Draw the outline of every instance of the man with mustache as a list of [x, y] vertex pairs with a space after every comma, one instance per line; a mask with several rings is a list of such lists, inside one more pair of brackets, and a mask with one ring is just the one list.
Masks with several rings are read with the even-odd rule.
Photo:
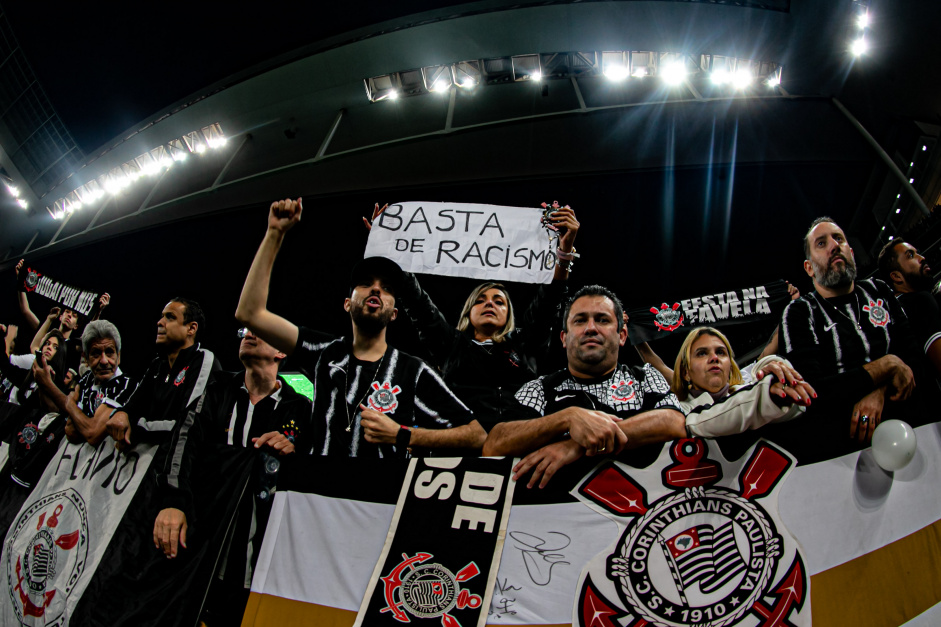
[[339, 338], [299, 326], [267, 310], [270, 277], [285, 234], [302, 218], [301, 198], [276, 201], [269, 207], [268, 228], [244, 283], [235, 317], [261, 339], [285, 354], [314, 382], [314, 429], [320, 429], [313, 437], [315, 454], [373, 458], [406, 457], [414, 450], [478, 451], [487, 435], [468, 408], [453, 394], [433, 370], [417, 358], [401, 353], [386, 343], [386, 326], [397, 317], [395, 289], [402, 271], [393, 261], [379, 257], [363, 259], [353, 269], [350, 284], [351, 290], [342, 307], [351, 316], [352, 337]]
[[930, 268], [925, 259], [914, 246], [902, 239], [896, 238], [885, 245], [879, 253], [878, 263], [881, 274], [893, 290], [908, 317], [918, 342], [936, 372], [941, 374], [941, 335], [941, 310], [936, 299], [931, 293], [934, 283]]
[[[906, 315], [885, 283], [877, 279], [857, 280], [854, 254], [843, 231], [830, 217], [820, 217], [813, 222], [804, 239], [804, 270], [813, 281], [814, 290], [789, 303], [784, 311], [780, 331], [784, 354], [806, 379], [813, 382], [820, 398], [804, 417], [780, 427], [782, 445], [808, 452], [800, 458], [805, 462], [816, 456], [830, 457], [841, 449], [851, 450], [849, 437], [861, 444], [869, 441], [887, 406], [909, 399], [915, 387], [915, 378], [910, 367], [912, 339]], [[810, 450], [818, 443], [824, 446], [818, 450]]]
[[44, 369], [34, 362], [33, 367], [34, 378], [60, 411], [68, 415], [65, 430], [66, 437], [72, 442], [86, 441], [95, 446], [106, 436], [106, 426], [109, 416], [115, 408], [119, 408], [126, 404], [136, 387], [135, 383], [121, 371], [119, 366], [121, 359], [121, 335], [112, 322], [98, 320], [90, 322], [85, 328], [81, 339], [89, 370], [79, 381], [72, 393], [67, 396], [54, 384], [48, 364]]

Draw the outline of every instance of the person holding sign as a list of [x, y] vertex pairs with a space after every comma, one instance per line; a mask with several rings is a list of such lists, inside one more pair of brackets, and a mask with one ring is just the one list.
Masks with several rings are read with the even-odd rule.
[[[441, 372], [446, 383], [472, 410], [486, 428], [500, 422], [507, 411], [515, 406], [514, 395], [518, 388], [537, 376], [539, 364], [548, 356], [552, 332], [566, 298], [565, 283], [576, 255], [574, 244], [580, 225], [571, 207], [559, 205], [557, 201], [549, 205], [544, 204], [548, 223], [559, 233], [553, 281], [550, 285], [539, 285], [535, 296], [521, 315], [516, 313], [506, 287], [499, 282], [485, 282], [474, 288], [466, 300], [456, 327], [449, 323], [412, 273], [405, 273], [398, 294], [402, 308], [413, 324], [423, 344], [430, 353], [431, 363]], [[373, 221], [389, 206], [381, 208], [376, 204]]]
[[267, 231], [251, 266], [240, 297], [235, 317], [255, 334], [286, 355], [314, 382], [314, 427], [321, 431], [314, 434], [314, 452], [324, 455], [383, 458], [408, 456], [412, 450], [478, 450], [487, 435], [467, 407], [451, 392], [437, 374], [421, 360], [397, 351], [386, 343], [386, 326], [397, 317], [396, 294], [401, 268], [384, 257], [362, 259], [353, 269], [349, 295], [342, 305], [351, 317], [352, 338], [338, 338], [297, 325], [267, 310], [270, 277], [285, 234], [302, 219], [301, 198], [273, 202], [269, 209]]

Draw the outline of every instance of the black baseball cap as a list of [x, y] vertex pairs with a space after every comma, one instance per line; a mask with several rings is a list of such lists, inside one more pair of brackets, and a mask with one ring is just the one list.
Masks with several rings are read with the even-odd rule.
[[377, 256], [365, 258], [355, 264], [351, 273], [349, 286], [351, 289], [363, 283], [377, 277], [384, 280], [389, 288], [395, 291], [401, 282], [403, 272], [400, 266], [393, 261], [385, 257]]

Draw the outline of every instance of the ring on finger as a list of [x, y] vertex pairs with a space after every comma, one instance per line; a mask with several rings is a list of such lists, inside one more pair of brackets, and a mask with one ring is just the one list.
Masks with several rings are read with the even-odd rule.
[[868, 423], [869, 421], [869, 417], [866, 415], [864, 415], [860, 417], [860, 422], [864, 425]]

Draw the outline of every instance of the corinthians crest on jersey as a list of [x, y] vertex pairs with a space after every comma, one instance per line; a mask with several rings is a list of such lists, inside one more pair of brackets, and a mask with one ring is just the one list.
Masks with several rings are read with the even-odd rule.
[[802, 611], [810, 592], [798, 543], [782, 525], [776, 509], [777, 493], [794, 460], [788, 454], [762, 441], [738, 462], [731, 463], [722, 458], [715, 446], [701, 439], [683, 439], [666, 446], [659, 462], [642, 471], [613, 463], [602, 464], [574, 490], [581, 501], [611, 518], [623, 528], [617, 541], [608, 552], [594, 558], [583, 571], [572, 622], [581, 626], [647, 625], [719, 627], [730, 625], [798, 625], [810, 623], [809, 605]]

